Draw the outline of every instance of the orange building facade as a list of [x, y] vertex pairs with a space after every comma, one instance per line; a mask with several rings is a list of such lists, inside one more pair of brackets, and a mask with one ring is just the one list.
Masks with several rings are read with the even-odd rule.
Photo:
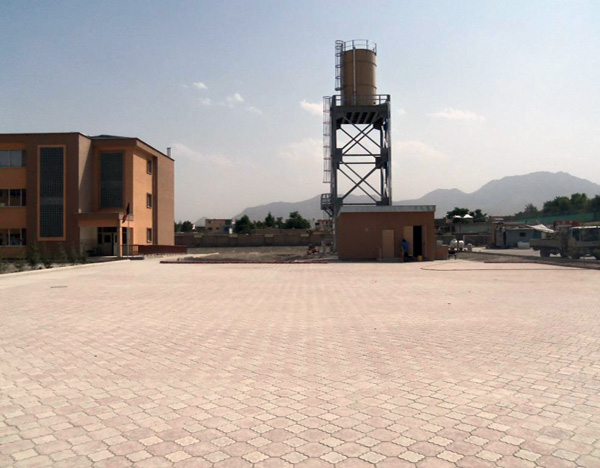
[[434, 218], [435, 205], [416, 205], [414, 206], [346, 206], [342, 207], [337, 223], [337, 237], [338, 257], [343, 260], [369, 260], [402, 258], [403, 254], [401, 247], [404, 238], [409, 244], [409, 256], [416, 258], [420, 257], [425, 260], [434, 260], [436, 256]]
[[102, 135], [92, 137], [77, 133], [49, 133], [45, 134], [0, 134], [0, 257], [11, 258], [24, 256], [28, 245], [35, 242], [43, 249], [53, 251], [62, 246], [67, 251], [85, 252], [89, 255], [126, 255], [138, 245], [174, 245], [174, 160], [137, 138]]

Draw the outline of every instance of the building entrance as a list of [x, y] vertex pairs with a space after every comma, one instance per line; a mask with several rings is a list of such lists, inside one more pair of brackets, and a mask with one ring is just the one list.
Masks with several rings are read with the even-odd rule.
[[119, 249], [117, 229], [116, 227], [98, 227], [98, 247], [100, 255], [107, 256], [115, 256], [119, 255]]
[[416, 257], [423, 256], [423, 230], [422, 226], [413, 226], [413, 256]]

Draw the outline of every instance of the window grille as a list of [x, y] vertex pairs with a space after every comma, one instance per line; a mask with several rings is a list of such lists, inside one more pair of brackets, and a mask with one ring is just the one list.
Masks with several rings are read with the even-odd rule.
[[41, 148], [40, 151], [39, 183], [40, 215], [39, 223], [40, 229], [40, 237], [63, 237], [64, 233], [64, 148]]

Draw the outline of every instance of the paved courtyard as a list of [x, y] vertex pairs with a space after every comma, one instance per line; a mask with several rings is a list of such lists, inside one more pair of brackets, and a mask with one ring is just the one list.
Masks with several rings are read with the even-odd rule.
[[485, 467], [600, 467], [600, 272], [531, 264], [489, 264], [461, 261], [402, 264], [355, 263], [256, 265], [160, 265], [156, 259], [0, 276], [0, 466], [29, 467], [205, 467]]

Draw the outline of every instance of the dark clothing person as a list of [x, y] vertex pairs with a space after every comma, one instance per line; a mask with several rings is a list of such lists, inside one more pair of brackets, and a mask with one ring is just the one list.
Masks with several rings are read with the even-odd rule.
[[403, 252], [403, 256], [404, 260], [407, 260], [409, 257], [409, 244], [407, 240], [406, 239], [402, 239], [401, 246]]

